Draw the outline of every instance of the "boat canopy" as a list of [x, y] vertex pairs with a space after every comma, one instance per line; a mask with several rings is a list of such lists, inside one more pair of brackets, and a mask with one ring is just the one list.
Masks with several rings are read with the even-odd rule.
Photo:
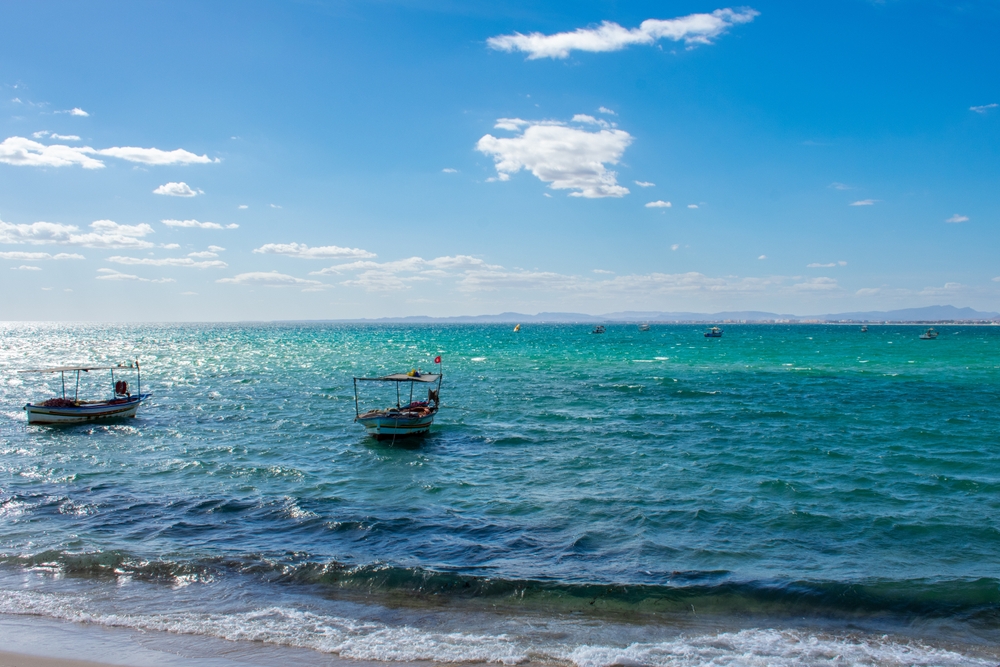
[[40, 369], [33, 369], [17, 371], [20, 373], [47, 373], [70, 372], [82, 371], [85, 372], [100, 370], [111, 370], [123, 368], [126, 369], [135, 367], [130, 363], [128, 364], [121, 364], [113, 366], [71, 366], [55, 367]]
[[418, 376], [411, 376], [405, 373], [398, 373], [385, 376], [372, 378], [364, 377], [354, 378], [360, 381], [375, 381], [398, 382], [419, 382], [430, 383], [437, 382], [441, 376], [440, 374], [421, 374]]

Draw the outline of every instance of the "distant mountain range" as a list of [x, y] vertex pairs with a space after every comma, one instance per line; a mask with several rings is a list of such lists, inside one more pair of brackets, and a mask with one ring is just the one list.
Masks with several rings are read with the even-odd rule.
[[854, 312], [805, 316], [757, 311], [728, 311], [713, 313], [640, 311], [623, 311], [597, 315], [578, 313], [544, 312], [533, 315], [511, 312], [489, 315], [445, 317], [413, 316], [396, 318], [363, 319], [350, 321], [413, 323], [533, 323], [653, 322], [712, 322], [735, 321], [759, 322], [766, 321], [810, 321], [927, 322], [1000, 320], [1000, 313], [978, 311], [971, 308], [959, 308], [949, 305], [926, 306], [928, 307], [881, 311]]

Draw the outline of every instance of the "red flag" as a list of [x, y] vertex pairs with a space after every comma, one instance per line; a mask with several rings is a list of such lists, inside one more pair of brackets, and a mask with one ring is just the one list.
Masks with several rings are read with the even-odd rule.
[[434, 363], [439, 364], [441, 363], [441, 356], [437, 356], [434, 360]]

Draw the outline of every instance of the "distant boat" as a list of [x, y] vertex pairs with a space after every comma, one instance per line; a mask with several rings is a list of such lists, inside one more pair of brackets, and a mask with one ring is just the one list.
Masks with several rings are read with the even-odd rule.
[[[354, 378], [356, 409], [356, 421], [364, 427], [368, 434], [379, 440], [401, 438], [425, 434], [429, 431], [439, 407], [439, 394], [443, 375], [412, 371], [373, 378], [359, 377]], [[397, 394], [397, 406], [385, 409], [376, 409], [360, 413], [359, 404], [358, 381], [367, 382], [391, 382], [396, 384]], [[427, 401], [413, 400], [414, 386], [419, 383], [436, 385], [436, 388], [429, 388]], [[400, 389], [403, 384], [409, 384], [409, 400], [405, 405], [401, 403], [401, 393]]]
[[926, 331], [919, 336], [920, 339], [927, 340], [936, 339], [940, 334], [932, 328], [928, 328]]
[[513, 330], [513, 332], [520, 332], [521, 327], [520, 323], [516, 324]]
[[593, 329], [592, 334], [604, 334], [606, 330], [604, 326], [602, 325], [598, 325]]
[[862, 325], [861, 330], [861, 332], [868, 332], [868, 328], [867, 325]]
[[[62, 384], [62, 398], [52, 398], [37, 404], [25, 404], [28, 424], [69, 424], [100, 420], [135, 417], [138, 408], [142, 401], [148, 399], [150, 394], [141, 394], [141, 378], [138, 360], [133, 364], [120, 364], [116, 366], [69, 366], [19, 371], [23, 373], [60, 373]], [[100, 370], [110, 370], [111, 398], [102, 400], [79, 400], [80, 373], [86, 373]], [[134, 369], [136, 373], [136, 393], [132, 393], [127, 380], [115, 380], [115, 370]], [[76, 373], [76, 386], [73, 400], [66, 397], [65, 372]]]
[[704, 337], [713, 338], [721, 338], [724, 332], [718, 327], [711, 327], [708, 331], [704, 333]]
[[647, 323], [643, 323], [638, 326], [638, 330], [641, 332], [646, 332], [650, 331], [650, 325]]

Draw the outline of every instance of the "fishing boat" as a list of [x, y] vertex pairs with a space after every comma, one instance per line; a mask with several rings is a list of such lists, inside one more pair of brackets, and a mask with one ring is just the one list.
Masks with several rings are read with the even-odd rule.
[[936, 339], [940, 334], [932, 328], [928, 328], [928, 329], [918, 337], [923, 340], [927, 340]]
[[638, 330], [641, 332], [646, 332], [650, 331], [650, 325], [647, 323], [642, 323], [638, 326]]
[[867, 325], [862, 325], [861, 330], [861, 332], [865, 333], [868, 332], [868, 328]]
[[718, 327], [712, 327], [704, 333], [704, 337], [711, 338], [721, 338], [723, 334], [723, 330]]
[[[443, 374], [422, 373], [417, 370], [378, 377], [355, 377], [354, 382], [356, 409], [356, 421], [364, 427], [368, 434], [379, 440], [393, 439], [414, 436], [428, 433], [440, 406], [439, 395]], [[361, 413], [358, 386], [358, 382], [396, 383], [396, 406], [383, 409], [374, 409]], [[414, 388], [419, 384], [429, 384], [427, 400], [414, 400]], [[403, 388], [407, 384], [409, 388], [409, 399], [407, 403], [402, 404]]]
[[[61, 377], [62, 393], [61, 397], [49, 399], [37, 404], [27, 403], [25, 407], [28, 424], [70, 424], [101, 420], [135, 417], [139, 405], [151, 395], [141, 393], [141, 375], [138, 359], [134, 363], [122, 364], [115, 366], [67, 366], [19, 371], [20, 373], [31, 374], [59, 373]], [[79, 400], [79, 394], [81, 373], [110, 370], [111, 397], [103, 400]], [[121, 379], [115, 380], [115, 372], [119, 371], [119, 379], [122, 371], [135, 370], [136, 390], [133, 394], [127, 380]], [[76, 373], [76, 384], [72, 400], [66, 396], [66, 373]]]
[[520, 332], [521, 327], [520, 323], [516, 324], [513, 330], [513, 332]]
[[604, 334], [606, 330], [604, 326], [602, 325], [598, 325], [592, 330], [592, 334]]

